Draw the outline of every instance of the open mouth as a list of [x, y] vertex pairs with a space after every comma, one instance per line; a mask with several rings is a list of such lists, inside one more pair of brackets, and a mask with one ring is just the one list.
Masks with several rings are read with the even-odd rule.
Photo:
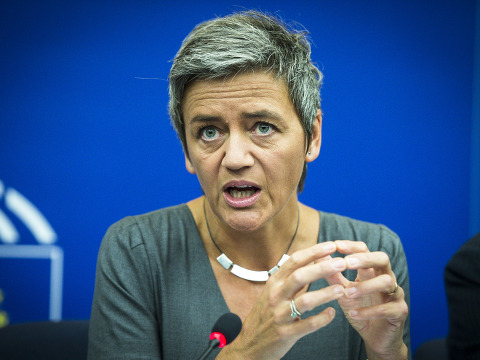
[[254, 195], [259, 189], [255, 187], [246, 185], [244, 186], [232, 186], [227, 188], [226, 190], [229, 195], [234, 199], [243, 199], [248, 198]]

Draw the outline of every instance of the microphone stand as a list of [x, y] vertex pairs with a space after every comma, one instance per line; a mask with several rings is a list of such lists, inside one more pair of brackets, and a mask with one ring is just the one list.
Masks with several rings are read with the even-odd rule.
[[218, 339], [214, 338], [214, 339], [210, 341], [210, 343], [208, 347], [204, 352], [198, 359], [199, 360], [205, 360], [207, 357], [213, 350], [214, 349], [219, 346], [220, 343]]

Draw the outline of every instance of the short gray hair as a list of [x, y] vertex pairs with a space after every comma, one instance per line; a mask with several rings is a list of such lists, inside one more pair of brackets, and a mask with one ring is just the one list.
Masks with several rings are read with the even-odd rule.
[[[182, 111], [182, 104], [186, 87], [195, 80], [222, 79], [238, 74], [261, 70], [268, 72], [285, 81], [290, 97], [300, 119], [308, 145], [311, 141], [314, 119], [320, 106], [320, 88], [323, 75], [311, 61], [311, 50], [306, 31], [289, 26], [277, 17], [256, 11], [250, 10], [214, 19], [197, 25], [185, 39], [174, 60], [169, 76], [169, 111], [172, 123], [179, 137], [186, 155], [189, 156], [186, 142], [185, 127]], [[306, 173], [306, 162], [297, 190], [302, 191]]]

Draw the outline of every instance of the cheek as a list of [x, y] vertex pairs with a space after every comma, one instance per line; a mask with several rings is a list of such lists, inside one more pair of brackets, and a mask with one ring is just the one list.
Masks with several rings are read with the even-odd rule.
[[192, 163], [196, 171], [196, 174], [203, 188], [207, 184], [212, 183], [212, 179], [216, 178], [217, 172], [218, 162], [214, 154], [206, 155], [198, 155], [198, 154], [194, 157], [191, 156]]
[[303, 169], [304, 157], [303, 152], [295, 151], [285, 153], [281, 152], [275, 153], [264, 163], [270, 175], [270, 179], [275, 183], [292, 184], [296, 187], [300, 179]]

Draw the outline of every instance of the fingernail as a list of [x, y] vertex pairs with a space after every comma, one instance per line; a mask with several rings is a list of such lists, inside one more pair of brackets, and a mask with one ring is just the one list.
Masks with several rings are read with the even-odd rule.
[[352, 267], [354, 267], [358, 265], [359, 264], [359, 260], [357, 258], [353, 257], [348, 257], [345, 259], [348, 265]]
[[343, 286], [337, 285], [336, 287], [335, 285], [333, 289], [334, 293], [339, 294], [344, 294], [345, 292], [345, 290]]
[[351, 310], [349, 313], [350, 316], [353, 317], [357, 316], [358, 315], [358, 311], [354, 310]]
[[335, 313], [335, 310], [332, 308], [331, 307], [328, 311], [328, 312], [330, 316], [330, 317], [334, 317]]
[[345, 289], [345, 292], [347, 296], [351, 296], [355, 294], [356, 292], [357, 294], [358, 289], [354, 287], [349, 288]]
[[345, 260], [342, 258], [337, 258], [332, 261], [331, 265], [333, 269], [338, 269], [336, 270], [344, 269], [345, 267]]

